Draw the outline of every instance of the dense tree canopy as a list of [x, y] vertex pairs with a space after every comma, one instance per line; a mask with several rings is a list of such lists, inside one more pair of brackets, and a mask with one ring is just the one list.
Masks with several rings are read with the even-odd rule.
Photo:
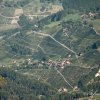
[[85, 10], [94, 10], [92, 9], [96, 10], [100, 10], [100, 0], [63, 0], [63, 7], [66, 9], [71, 8], [76, 9], [83, 10], [87, 9]]

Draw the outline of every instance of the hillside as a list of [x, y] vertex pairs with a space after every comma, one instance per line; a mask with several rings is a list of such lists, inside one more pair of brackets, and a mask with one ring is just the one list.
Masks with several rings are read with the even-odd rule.
[[[80, 0], [76, 0], [76, 2], [70, 0], [64, 0], [61, 4], [58, 0], [54, 2], [51, 0], [43, 1], [45, 0], [38, 1], [37, 5], [38, 9], [45, 4], [47, 9], [48, 5], [52, 5], [56, 7], [58, 6], [63, 3], [64, 9], [59, 10], [55, 13], [50, 13], [46, 16], [39, 17], [46, 13], [42, 13], [38, 12], [38, 17], [31, 17], [34, 19], [30, 19], [29, 14], [36, 14], [37, 12], [32, 12], [31, 8], [36, 6], [33, 5], [35, 1], [30, 0], [28, 1], [24, 3], [26, 4], [21, 5], [18, 3], [18, 5], [13, 7], [11, 6], [5, 5], [6, 9], [2, 9], [2, 13], [0, 19], [1, 19], [0, 24], [1, 28], [0, 29], [0, 99], [3, 100], [78, 100], [82, 98], [92, 98], [92, 96], [98, 100], [100, 91], [100, 72], [99, 74], [100, 66], [100, 34], [99, 30], [100, 24], [100, 18], [99, 11], [93, 10], [99, 7], [99, 0], [95, 0], [95, 5], [93, 6], [94, 1], [89, 4], [90, 0], [84, 1]], [[14, 14], [13, 10], [14, 11], [18, 10], [19, 5], [21, 7], [19, 17], [17, 20], [17, 24], [11, 24], [11, 20]], [[14, 1], [10, 1], [13, 5], [15, 2], [23, 2], [25, 1], [16, 1], [12, 0]], [[8, 2], [3, 0], [1, 4]], [[81, 6], [83, 10], [78, 10]], [[8, 6], [10, 10], [7, 13]], [[7, 20], [3, 17], [7, 16]], [[92, 10], [91, 7], [94, 7]], [[69, 11], [66, 9], [69, 8]], [[31, 2], [32, 1], [32, 3], [28, 3]], [[4, 23], [7, 22], [7, 24]], [[6, 14], [11, 14], [9, 15]]]

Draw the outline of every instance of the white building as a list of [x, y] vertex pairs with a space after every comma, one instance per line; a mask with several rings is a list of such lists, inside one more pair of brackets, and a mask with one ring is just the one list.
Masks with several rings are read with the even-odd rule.
[[95, 76], [96, 77], [100, 76], [100, 68], [98, 72]]

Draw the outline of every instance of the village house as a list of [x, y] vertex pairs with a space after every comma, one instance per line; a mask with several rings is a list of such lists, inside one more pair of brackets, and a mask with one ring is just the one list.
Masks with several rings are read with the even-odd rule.
[[69, 91], [65, 88], [63, 87], [59, 89], [58, 88], [58, 92], [62, 93], [63, 92], [67, 92]]
[[71, 56], [72, 55], [68, 55], [69, 59]]
[[79, 57], [83, 55], [82, 53], [79, 53], [77, 54]]
[[32, 64], [32, 63], [31, 59], [27, 59], [28, 63], [28, 64]]
[[3, 68], [7, 66], [3, 65], [2, 65]]
[[70, 65], [71, 63], [68, 59], [64, 59], [59, 61], [55, 61], [55, 62], [50, 59], [49, 60], [47, 63], [47, 64], [50, 68], [53, 67], [58, 67], [63, 69], [67, 66], [65, 65]]
[[87, 14], [80, 15], [82, 16], [80, 17], [84, 20], [87, 20], [89, 18], [93, 18], [97, 16], [99, 14], [90, 12]]
[[19, 64], [15, 65], [18, 67], [21, 65]]
[[18, 70], [15, 70], [16, 73]]
[[79, 89], [76, 85], [73, 89], [73, 91], [79, 91]]
[[67, 59], [65, 63], [68, 65], [70, 65], [72, 63], [68, 60]]
[[52, 60], [50, 58], [47, 63], [47, 64], [50, 68], [52, 65]]
[[66, 61], [62, 61], [61, 66], [65, 66], [66, 65]]
[[89, 14], [89, 18], [90, 17], [94, 18], [97, 14], [95, 13], [90, 12]]
[[100, 68], [98, 72], [99, 73], [96, 73], [95, 77], [100, 77]]
[[35, 19], [32, 17], [34, 16], [29, 15], [28, 14], [28, 18], [31, 20]]
[[81, 14], [81, 18], [84, 20], [86, 20], [89, 16], [87, 14], [83, 14], [82, 16]]
[[14, 61], [11, 62], [14, 64], [16, 64], [17, 63], [15, 59]]

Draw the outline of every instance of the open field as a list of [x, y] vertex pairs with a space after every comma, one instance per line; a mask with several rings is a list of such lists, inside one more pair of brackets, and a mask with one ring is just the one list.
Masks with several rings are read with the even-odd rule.
[[73, 20], [74, 21], [82, 19], [81, 18], [81, 16], [77, 13], [75, 14], [69, 14], [64, 17], [63, 20], [67, 21], [68, 20]]
[[100, 94], [92, 96], [91, 97], [81, 98], [78, 100], [100, 100]]
[[97, 32], [100, 34], [100, 19], [94, 19], [96, 20], [91, 20], [88, 22], [92, 23]]
[[0, 31], [4, 31], [16, 28], [19, 27], [17, 25], [5, 24], [0, 24]]

